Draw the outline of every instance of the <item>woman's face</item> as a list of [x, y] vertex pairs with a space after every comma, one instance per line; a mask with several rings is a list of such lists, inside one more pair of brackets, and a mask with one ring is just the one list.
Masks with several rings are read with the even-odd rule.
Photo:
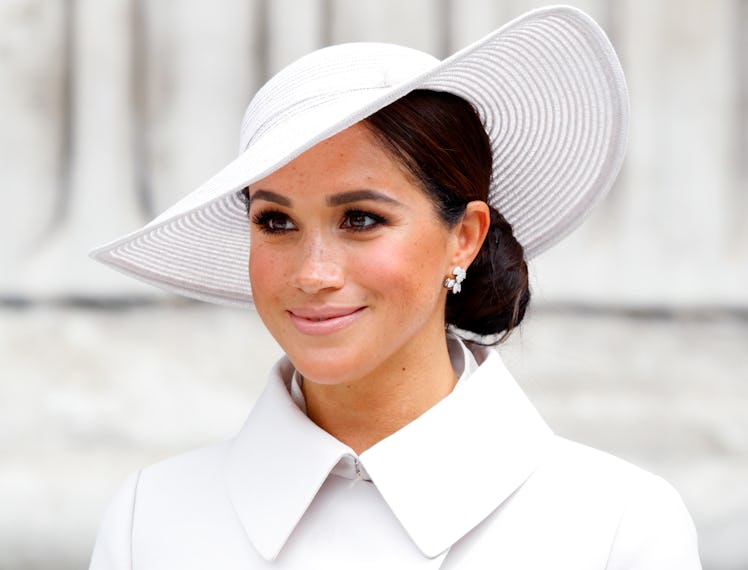
[[444, 336], [444, 307], [446, 291], [441, 284], [453, 268], [457, 234], [440, 220], [425, 193], [377, 143], [365, 126], [359, 123], [305, 152], [287, 165], [250, 187], [250, 208], [251, 238], [249, 272], [255, 306], [268, 329], [306, 380], [323, 383], [351, 382], [427, 356]]

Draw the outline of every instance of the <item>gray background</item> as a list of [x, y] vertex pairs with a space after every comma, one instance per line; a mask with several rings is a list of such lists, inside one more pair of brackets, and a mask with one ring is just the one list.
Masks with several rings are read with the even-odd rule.
[[[0, 0], [0, 229], [0, 569], [84, 568], [103, 508], [120, 480], [135, 468], [192, 447], [231, 436], [240, 427], [279, 351], [252, 313], [179, 300], [137, 284], [86, 259], [88, 248], [132, 229], [193, 188], [235, 155], [241, 114], [261, 81], [301, 54], [324, 44], [355, 40], [395, 41], [444, 56], [540, 2], [484, 0], [219, 0]], [[556, 432], [614, 453], [667, 477], [681, 492], [697, 523], [705, 567], [710, 570], [748, 569], [748, 86], [748, 0], [589, 0], [571, 3], [588, 11], [603, 25], [619, 51], [631, 90], [632, 124], [629, 153], [616, 189], [580, 230], [532, 265], [535, 301], [526, 323], [502, 350], [511, 368]]]

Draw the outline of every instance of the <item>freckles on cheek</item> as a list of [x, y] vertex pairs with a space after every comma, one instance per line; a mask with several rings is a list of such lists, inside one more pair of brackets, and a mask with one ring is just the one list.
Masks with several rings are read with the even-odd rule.
[[248, 265], [249, 279], [256, 305], [260, 304], [275, 303], [287, 294], [292, 278], [292, 271], [277, 252], [265, 250], [259, 247], [255, 250], [250, 252], [250, 260]]
[[251, 251], [248, 267], [250, 283], [254, 289], [266, 289], [271, 288], [274, 281], [277, 270], [276, 264], [272, 255], [264, 255], [260, 247], [255, 251]]

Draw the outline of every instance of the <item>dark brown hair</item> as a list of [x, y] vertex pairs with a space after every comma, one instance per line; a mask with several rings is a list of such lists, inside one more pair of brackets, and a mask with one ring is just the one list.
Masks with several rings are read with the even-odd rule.
[[[475, 109], [464, 99], [448, 93], [416, 90], [401, 98], [364, 120], [378, 141], [417, 181], [431, 199], [439, 216], [450, 228], [459, 221], [469, 201], [479, 200], [487, 202], [492, 173], [492, 155], [489, 138]], [[462, 285], [462, 290], [458, 295], [448, 294], [445, 319], [447, 323], [459, 329], [482, 336], [503, 334], [499, 340], [503, 340], [521, 321], [530, 298], [527, 267], [522, 247], [514, 236], [511, 226], [497, 210], [490, 208], [491, 220], [488, 234]]]

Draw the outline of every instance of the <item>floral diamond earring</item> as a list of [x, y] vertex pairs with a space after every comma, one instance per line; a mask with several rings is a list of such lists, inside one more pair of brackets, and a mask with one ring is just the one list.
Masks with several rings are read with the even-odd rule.
[[466, 270], [459, 266], [455, 266], [453, 269], [453, 277], [448, 277], [444, 280], [443, 285], [446, 288], [452, 291], [453, 294], [458, 294], [461, 290], [461, 284], [466, 277]]

